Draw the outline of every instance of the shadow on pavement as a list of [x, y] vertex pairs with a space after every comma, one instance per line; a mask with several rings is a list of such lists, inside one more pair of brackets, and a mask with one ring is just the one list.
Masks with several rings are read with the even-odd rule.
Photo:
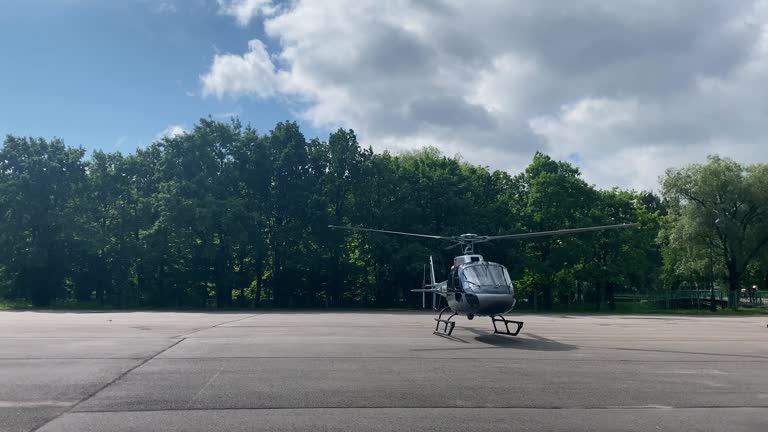
[[495, 334], [491, 334], [472, 329], [471, 331], [476, 334], [475, 341], [497, 348], [504, 348], [534, 351], [568, 351], [577, 349], [577, 346], [562, 343], [530, 333], [526, 333], [526, 337], [515, 337]]
[[526, 333], [526, 337], [514, 337], [495, 334], [473, 329], [468, 330], [477, 335], [474, 339], [474, 344], [472, 339], [466, 340], [456, 336], [442, 336], [452, 341], [472, 344], [472, 346], [458, 346], [447, 348], [432, 348], [414, 349], [411, 351], [445, 351], [468, 350], [501, 349], [510, 349], [530, 351], [569, 351], [578, 349], [580, 347], [573, 345], [565, 344], [530, 333]]

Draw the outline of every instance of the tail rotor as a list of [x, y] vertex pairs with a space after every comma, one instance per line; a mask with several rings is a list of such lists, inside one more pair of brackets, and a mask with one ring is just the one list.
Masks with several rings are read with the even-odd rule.
[[[436, 283], [434, 267], [433, 258], [430, 254], [430, 284], [433, 289], [436, 287]], [[437, 295], [435, 291], [433, 291], [432, 294], [432, 306], [433, 310], [437, 310], [438, 307], [437, 302]]]
[[431, 255], [430, 260], [429, 283], [427, 283], [427, 275], [426, 266], [424, 264], [422, 285], [421, 289], [414, 289], [410, 292], [422, 292], [422, 308], [426, 309], [426, 298], [425, 294], [428, 292], [432, 293], [432, 310], [438, 310], [439, 306], [438, 302], [437, 285], [435, 274], [433, 258]]

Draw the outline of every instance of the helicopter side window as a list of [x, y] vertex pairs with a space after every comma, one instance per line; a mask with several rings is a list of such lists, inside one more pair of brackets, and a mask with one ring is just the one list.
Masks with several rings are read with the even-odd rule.
[[447, 283], [447, 290], [450, 292], [458, 292], [462, 291], [461, 288], [461, 283], [459, 277], [459, 273], [457, 270], [453, 270], [450, 274]]

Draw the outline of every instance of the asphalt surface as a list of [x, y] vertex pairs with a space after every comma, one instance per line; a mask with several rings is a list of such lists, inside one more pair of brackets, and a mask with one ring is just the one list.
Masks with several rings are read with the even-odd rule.
[[459, 319], [452, 339], [432, 335], [434, 322], [428, 313], [309, 313], [224, 314], [184, 313], [71, 313], [1, 312], [0, 317], [0, 431], [242, 431], [345, 430], [404, 431], [593, 430], [632, 431], [768, 431], [768, 318], [737, 317], [587, 316], [516, 316], [527, 324], [518, 338], [493, 335], [489, 318]]

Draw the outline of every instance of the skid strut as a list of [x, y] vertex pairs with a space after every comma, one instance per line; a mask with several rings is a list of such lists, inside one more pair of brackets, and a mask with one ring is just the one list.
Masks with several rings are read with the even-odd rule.
[[[508, 320], [501, 315], [491, 316], [494, 328], [494, 334], [501, 334], [513, 336], [517, 336], [522, 329], [524, 322], [518, 321]], [[500, 331], [497, 327], [496, 322], [502, 322], [505, 324], [505, 328]], [[517, 325], [517, 329], [513, 332], [510, 331], [509, 326], [510, 323]]]
[[[442, 319], [442, 314], [451, 308], [445, 306], [440, 312], [439, 317], [435, 318], [436, 324], [435, 334], [445, 334], [450, 336], [455, 326], [456, 322], [451, 320], [454, 316], [458, 315], [455, 312], [446, 319]], [[445, 327], [440, 331], [440, 324], [443, 323]]]

